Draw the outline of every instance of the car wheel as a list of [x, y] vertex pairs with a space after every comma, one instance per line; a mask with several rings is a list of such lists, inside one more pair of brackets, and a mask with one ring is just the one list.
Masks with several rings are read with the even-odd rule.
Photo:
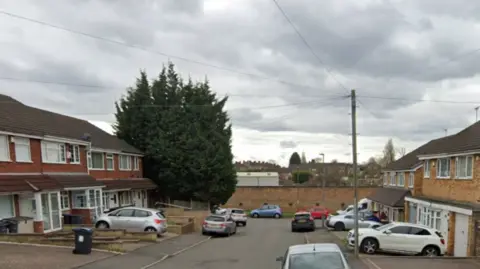
[[253, 214], [252, 215], [253, 218], [258, 218], [259, 216], [259, 214], [257, 213], [255, 213]]
[[274, 218], [278, 219], [279, 218], [281, 217], [280, 214], [276, 213], [274, 216]]
[[101, 221], [97, 223], [95, 227], [98, 229], [108, 229], [110, 227], [108, 223], [104, 221]]
[[361, 244], [361, 251], [367, 254], [374, 254], [378, 249], [378, 241], [375, 239], [371, 238], [367, 238], [363, 240]]
[[439, 256], [440, 254], [438, 248], [434, 246], [427, 246], [422, 250], [422, 254], [423, 256], [432, 257]]
[[336, 231], [341, 231], [345, 230], [345, 225], [341, 222], [337, 222], [336, 224], [335, 222], [334, 229]]
[[147, 227], [147, 229], [146, 227], [144, 231], [147, 232], [156, 232], [157, 230], [155, 228], [151, 227]]
[[296, 231], [292, 226], [291, 231], [292, 233], [296, 232]]

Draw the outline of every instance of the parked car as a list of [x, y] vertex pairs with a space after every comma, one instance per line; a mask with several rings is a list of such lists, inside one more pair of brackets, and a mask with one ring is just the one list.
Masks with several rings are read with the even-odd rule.
[[217, 234], [229, 236], [232, 235], [236, 233], [236, 224], [234, 220], [228, 215], [209, 215], [204, 221], [202, 227], [202, 235]]
[[315, 244], [307, 244], [290, 246], [284, 255], [277, 258], [276, 260], [282, 263], [281, 268], [284, 269], [292, 269], [315, 268], [349, 269], [350, 268], [341, 250], [336, 244], [328, 243], [319, 243]]
[[315, 226], [315, 221], [313, 217], [310, 212], [304, 211], [302, 212], [297, 212], [294, 216], [291, 222], [291, 231], [294, 232], [298, 231], [303, 230], [315, 231], [316, 227]]
[[257, 209], [255, 209], [250, 212], [250, 216], [254, 218], [264, 217], [268, 217], [281, 218], [283, 214], [282, 213], [282, 209], [277, 205], [263, 205], [263, 206]]
[[[337, 231], [349, 230], [354, 228], [355, 217], [353, 213], [352, 213], [347, 214], [334, 216], [330, 216], [327, 220], [327, 224], [326, 222], [327, 227], [332, 228], [333, 228]], [[359, 216], [358, 223], [359, 227], [364, 228], [371, 227], [375, 227], [372, 225], [377, 225], [381, 226], [382, 224], [378, 222], [364, 219], [365, 212], [359, 212]]]
[[[420, 254], [426, 256], [441, 256], [445, 254], [446, 247], [444, 238], [440, 232], [427, 226], [402, 222], [395, 222], [376, 228], [364, 228], [358, 230], [359, 250], [368, 254], [373, 254], [378, 251], [399, 253], [406, 254]], [[351, 247], [355, 245], [354, 231], [350, 231], [347, 236], [348, 243]]]
[[323, 217], [327, 218], [330, 213], [330, 212], [327, 208], [316, 206], [317, 207], [313, 207], [308, 210], [311, 214], [314, 219], [322, 219], [322, 217]]
[[215, 209], [214, 214], [221, 215], [225, 214], [227, 213], [227, 209], [218, 207], [218, 208]]
[[100, 216], [95, 223], [95, 227], [101, 229], [124, 229], [134, 231], [143, 231], [156, 232], [159, 234], [165, 233], [167, 229], [167, 221], [163, 214], [156, 209], [151, 209], [136, 207], [122, 207], [122, 208], [109, 212]]
[[232, 208], [228, 208], [226, 214], [229, 215], [230, 215], [235, 222], [237, 226], [246, 226], [247, 224], [247, 215], [246, 215], [244, 210], [242, 209]]

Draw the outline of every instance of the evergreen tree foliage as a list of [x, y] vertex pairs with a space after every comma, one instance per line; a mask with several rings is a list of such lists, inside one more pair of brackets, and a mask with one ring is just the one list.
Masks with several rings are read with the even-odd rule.
[[145, 175], [154, 180], [159, 186], [160, 191], [166, 196], [176, 199], [207, 201], [217, 204], [226, 202], [234, 192], [237, 184], [231, 144], [232, 140], [232, 130], [229, 117], [224, 107], [229, 98], [218, 98], [211, 89], [208, 80], [194, 83], [191, 79], [184, 81], [176, 71], [173, 63], [169, 63], [152, 83], [148, 81], [146, 73], [142, 71], [135, 87], [128, 90], [127, 95], [116, 103], [116, 117], [117, 121], [114, 127], [118, 136], [146, 153], [145, 164]]
[[293, 152], [291, 156], [289, 162], [290, 165], [298, 165], [302, 163], [300, 155], [299, 156], [298, 152]]

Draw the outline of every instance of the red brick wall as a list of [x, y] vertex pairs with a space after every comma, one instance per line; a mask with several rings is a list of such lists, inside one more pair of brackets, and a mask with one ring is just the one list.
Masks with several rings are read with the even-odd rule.
[[[286, 212], [295, 211], [297, 207], [308, 207], [313, 206], [317, 203], [322, 204], [322, 188], [312, 187], [237, 187], [235, 192], [229, 200], [226, 206], [231, 207], [240, 207], [249, 210], [257, 208], [264, 203], [277, 204]], [[325, 202], [324, 206], [332, 210], [338, 210], [343, 202], [346, 205], [353, 204], [354, 192], [353, 188], [349, 187], [327, 187], [325, 190]], [[358, 199], [364, 198], [375, 191], [378, 187], [358, 187]], [[297, 199], [299, 202], [297, 205]]]
[[[142, 160], [140, 157], [139, 164], [139, 170], [137, 171], [134, 170], [134, 159], [135, 158], [131, 157], [132, 169], [128, 171], [124, 171], [119, 169], [119, 157], [116, 153], [114, 156], [114, 170], [112, 171], [106, 170], [90, 170], [90, 175], [97, 179], [104, 179], [127, 178], [131, 178], [135, 177], [139, 178], [143, 177], [143, 165]], [[104, 154], [104, 158], [105, 168], [106, 166], [106, 154]]]
[[34, 233], [44, 233], [43, 226], [44, 228], [43, 223], [43, 221], [34, 221], [33, 223], [33, 227]]
[[81, 164], [69, 164], [67, 159], [67, 164], [48, 164], [42, 163], [41, 146], [41, 141], [38, 139], [30, 139], [30, 146], [32, 163], [26, 163], [16, 162], [15, 149], [14, 143], [9, 143], [11, 162], [1, 162], [0, 169], [0, 173], [30, 173], [53, 172], [87, 172], [86, 158], [85, 147], [80, 145], [80, 154]]
[[83, 224], [92, 224], [90, 213], [90, 209], [72, 209], [71, 212], [72, 215], [79, 215], [83, 217]]

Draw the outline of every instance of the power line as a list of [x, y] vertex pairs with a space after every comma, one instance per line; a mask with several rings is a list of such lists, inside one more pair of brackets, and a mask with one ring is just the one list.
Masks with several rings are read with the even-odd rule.
[[[16, 14], [1, 10], [0, 9], [0, 14], [2, 14], [14, 18], [26, 21], [66, 32], [82, 36], [101, 41], [112, 44], [126, 47], [174, 59], [194, 64], [208, 67], [219, 70], [237, 74], [239, 75], [246, 76], [262, 80], [271, 81], [291, 86], [315, 89], [318, 90], [318, 88], [306, 85], [303, 85], [274, 78], [269, 77], [251, 73], [244, 72], [230, 68], [225, 67], [204, 62], [190, 59], [184, 57], [173, 55], [163, 52], [151, 50], [141, 46], [133, 45], [123, 42], [107, 38], [61, 26], [42, 21]], [[44, 83], [49, 84], [49, 83], [39, 81], [39, 83]]]
[[424, 102], [443, 103], [462, 104], [480, 104], [480, 101], [453, 101], [445, 100], [425, 99], [414, 99], [395, 97], [390, 97], [372, 96], [358, 95], [358, 97], [372, 99], [392, 100], [407, 101], [420, 102]]
[[308, 49], [317, 60], [319, 62], [324, 66], [326, 72], [343, 88], [348, 91], [347, 87], [346, 87], [335, 77], [322, 59], [318, 56], [310, 45], [300, 32], [295, 26], [291, 20], [278, 2], [277, 0], [272, 0], [277, 8], [294, 30], [295, 32], [302, 42]]

